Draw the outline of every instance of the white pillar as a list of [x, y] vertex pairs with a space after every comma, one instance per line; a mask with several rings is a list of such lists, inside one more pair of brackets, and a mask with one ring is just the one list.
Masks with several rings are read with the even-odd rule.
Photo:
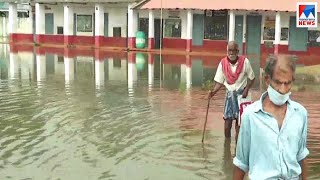
[[9, 21], [8, 26], [9, 24], [8, 31], [9, 35], [11, 35], [17, 32], [17, 16], [18, 18], [17, 11], [17, 4], [11, 3], [9, 3]]
[[181, 64], [180, 66], [181, 72], [180, 76], [181, 75], [180, 79], [181, 83], [186, 83], [186, 66], [187, 68], [186, 64]]
[[186, 66], [186, 87], [187, 89], [191, 88], [192, 82], [192, 60], [190, 55], [186, 55], [186, 64], [185, 62]]
[[153, 54], [149, 53], [148, 54], [148, 80], [149, 88], [153, 88], [152, 87], [154, 84], [154, 58]]
[[187, 89], [191, 88], [192, 82], [192, 70], [190, 66], [186, 66], [186, 87]]
[[9, 57], [9, 62], [10, 60], [9, 65], [10, 69], [9, 70], [9, 78], [10, 78], [14, 79], [19, 77], [19, 70], [20, 62], [16, 53], [14, 53], [10, 52]]
[[95, 7], [95, 44], [96, 46], [100, 46], [103, 39], [100, 38], [103, 37], [104, 37], [104, 12], [105, 14], [104, 6], [101, 4], [96, 4]]
[[45, 9], [43, 4], [37, 3], [36, 2], [35, 7], [36, 24], [36, 35], [40, 35], [45, 34]]
[[104, 12], [105, 12], [104, 8], [102, 4], [96, 4], [95, 7], [95, 36], [104, 36]]
[[187, 41], [187, 45], [186, 50], [190, 52], [192, 48], [192, 36], [193, 30], [192, 32], [193, 28], [193, 14], [192, 10], [188, 10], [187, 13], [187, 38], [186, 36]]
[[73, 9], [70, 5], [66, 4], [67, 5], [64, 5], [64, 36], [65, 36], [64, 43], [66, 44], [70, 44], [69, 37], [70, 36], [74, 35], [74, 29], [73, 31], [74, 23], [74, 16], [73, 18], [74, 14]]
[[148, 32], [148, 37], [150, 38], [154, 38], [154, 14], [153, 10], [149, 10], [149, 20], [148, 29], [149, 27]]
[[149, 85], [153, 85], [154, 83], [154, 64], [148, 64], [148, 83]]
[[132, 9], [132, 5], [129, 5], [128, 8], [128, 48], [135, 48], [135, 39], [136, 33], [138, 29], [138, 18], [136, 10], [134, 10]]
[[29, 33], [32, 34], [33, 34], [33, 16], [32, 7], [33, 6], [29, 5], [29, 16], [28, 20], [29, 26]]
[[[184, 103], [182, 104], [186, 104], [183, 106], [187, 107], [189, 111], [187, 111], [191, 113], [191, 110], [190, 111], [189, 108], [191, 109], [192, 108], [192, 100], [191, 89], [189, 88], [187, 88], [184, 93]], [[186, 126], [188, 126], [187, 123]]]
[[136, 59], [136, 53], [129, 53], [128, 56], [128, 74], [127, 72], [128, 78], [127, 77], [128, 81], [128, 88], [131, 89], [133, 88], [133, 83], [137, 81], [137, 76]]
[[192, 67], [186, 63], [187, 64], [181, 64], [181, 83], [186, 83], [186, 88], [189, 89], [191, 87], [192, 83], [192, 69], [191, 69]]
[[41, 80], [45, 79], [46, 75], [46, 56], [44, 55], [36, 55], [36, 59], [37, 75], [37, 81], [41, 81]]
[[279, 11], [276, 13], [275, 26], [275, 34], [274, 49], [274, 54], [278, 54], [279, 50], [279, 46], [281, 38], [281, 14]]
[[229, 41], [234, 41], [235, 37], [235, 15], [234, 10], [230, 10], [229, 13]]
[[135, 63], [129, 62], [128, 63], [128, 88], [131, 89], [133, 88], [133, 85], [136, 80], [137, 82], [137, 71]]
[[246, 22], [247, 16], [245, 13], [243, 16], [243, 44], [244, 42], [243, 50], [243, 54], [246, 54], [246, 26], [247, 28]]
[[148, 32], [148, 47], [149, 49], [153, 49], [155, 45], [154, 34], [154, 14], [153, 10], [149, 10], [149, 17]]
[[104, 61], [100, 60], [95, 60], [95, 82], [97, 87], [103, 86], [105, 81], [105, 76]]
[[66, 57], [65, 55], [64, 59], [64, 63], [65, 77], [65, 83], [68, 84], [70, 84], [68, 83], [72, 80], [74, 80], [74, 75], [75, 67], [74, 58], [70, 57]]
[[152, 90], [152, 88], [154, 85], [154, 64], [148, 64], [148, 80], [149, 90]]

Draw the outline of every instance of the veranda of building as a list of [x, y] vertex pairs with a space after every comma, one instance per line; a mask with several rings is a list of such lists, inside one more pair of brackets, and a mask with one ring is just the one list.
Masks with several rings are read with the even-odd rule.
[[216, 1], [194, 0], [149, 0], [137, 2], [125, 0], [113, 1], [106, 1], [98, 0], [94, 2], [84, 1], [50, 1], [38, 0], [31, 3], [23, 4], [24, 10], [17, 8], [22, 5], [8, 1], [8, 13], [3, 13], [1, 30], [3, 36], [9, 35], [10, 43], [35, 43], [56, 46], [74, 45], [79, 46], [91, 46], [96, 48], [111, 47], [135, 50], [135, 37], [137, 31], [144, 31], [148, 38], [147, 49], [153, 49], [161, 47], [165, 49], [172, 49], [190, 52], [199, 52], [226, 53], [226, 41], [235, 40], [240, 44], [240, 52], [248, 55], [263, 56], [270, 53], [289, 53], [307, 57], [320, 55], [320, 46], [316, 40], [320, 33], [320, 25], [316, 28], [296, 28], [296, 1], [288, 0], [277, 1], [273, 0], [269, 1], [257, 0], [253, 2], [249, 0], [244, 0], [240, 3], [236, 0]]

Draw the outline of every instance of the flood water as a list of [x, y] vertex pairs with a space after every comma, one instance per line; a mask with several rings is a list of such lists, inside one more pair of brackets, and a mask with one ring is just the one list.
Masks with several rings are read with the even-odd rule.
[[[154, 55], [151, 61], [146, 57], [130, 62], [127, 58], [109, 57], [99, 61], [93, 57], [77, 56], [73, 59], [54, 54], [38, 55], [31, 52], [10, 53], [7, 45], [2, 45], [0, 65], [0, 179], [19, 179], [85, 180], [89, 179], [124, 180], [170, 180], [199, 180], [206, 179], [215, 180], [232, 179], [232, 161], [235, 151], [234, 130], [231, 141], [226, 141], [223, 134], [223, 124], [222, 115], [224, 90], [211, 100], [205, 144], [201, 143], [202, 131], [207, 105], [207, 91], [202, 86], [215, 74], [216, 64], [198, 59], [191, 59], [191, 64], [179, 57], [161, 57]], [[319, 122], [320, 114], [319, 73], [306, 74], [313, 68], [308, 66], [300, 66], [298, 70], [297, 80], [293, 90], [292, 99], [299, 101], [306, 107], [309, 113], [309, 132], [308, 147], [311, 153], [309, 157], [309, 179], [320, 179], [320, 126]], [[257, 78], [253, 91], [254, 99], [258, 98], [263, 90], [263, 82], [259, 81], [259, 67], [254, 67]]]

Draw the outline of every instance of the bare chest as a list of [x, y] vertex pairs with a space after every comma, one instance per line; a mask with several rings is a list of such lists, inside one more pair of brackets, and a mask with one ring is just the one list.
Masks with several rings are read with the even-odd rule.
[[284, 119], [286, 115], [286, 108], [281, 108], [283, 109], [279, 109], [275, 111], [276, 110], [267, 109], [265, 110], [269, 113], [277, 120], [278, 126], [280, 130], [283, 124], [284, 120]]

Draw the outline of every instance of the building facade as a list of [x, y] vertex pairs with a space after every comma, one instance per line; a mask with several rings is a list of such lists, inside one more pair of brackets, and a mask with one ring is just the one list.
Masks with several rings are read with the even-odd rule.
[[[266, 2], [262, 1], [251, 7], [239, 4], [235, 7], [231, 0], [223, 4], [215, 3], [206, 5], [204, 0], [190, 4], [189, 0], [178, 3], [174, 3], [167, 0], [149, 0], [138, 3], [127, 2], [113, 3], [47, 3], [41, 2], [25, 5], [23, 10], [19, 9], [20, 4], [8, 3], [8, 13], [2, 13], [2, 36], [8, 35], [11, 43], [32, 43], [43, 44], [47, 46], [88, 46], [98, 48], [106, 47], [136, 50], [136, 32], [143, 31], [146, 35], [146, 49], [156, 49], [160, 48], [191, 52], [210, 52], [218, 54], [225, 54], [227, 41], [236, 40], [240, 46], [240, 52], [249, 56], [261, 58], [270, 53], [279, 53], [294, 54], [305, 57], [320, 56], [320, 20], [318, 20], [318, 28], [297, 28], [295, 18], [295, 2], [273, 9], [265, 3], [272, 4], [270, 1]], [[160, 5], [162, 1], [165, 6]]]

